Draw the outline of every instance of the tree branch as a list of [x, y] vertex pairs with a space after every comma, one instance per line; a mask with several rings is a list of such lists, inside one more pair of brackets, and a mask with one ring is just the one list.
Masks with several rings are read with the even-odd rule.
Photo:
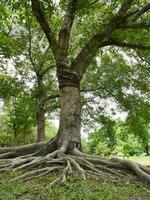
[[46, 69], [42, 71], [42, 75], [44, 76], [50, 69], [54, 69], [56, 66], [57, 65], [52, 65], [46, 68]]
[[149, 68], [150, 66], [150, 61], [142, 56], [137, 50], [136, 53], [140, 59], [142, 61], [148, 64]]
[[[86, 9], [90, 8], [94, 5], [100, 1], [101, 0], [96, 0], [92, 2], [86, 5], [84, 5], [86, 6], [81, 9]], [[107, 0], [106, 0], [101, 4], [103, 5], [107, 3]], [[80, 9], [80, 8], [79, 7], [79, 9]]]
[[57, 44], [57, 42], [51, 29], [46, 18], [44, 11], [42, 9], [40, 4], [41, 4], [39, 0], [31, 0], [32, 4], [32, 9], [35, 16], [40, 25], [46, 36], [49, 42], [50, 46], [55, 58], [56, 58]]
[[133, 18], [133, 20], [136, 20], [142, 15], [149, 10], [150, 10], [150, 3], [147, 3], [144, 7], [137, 12], [136, 13]]
[[31, 27], [31, 23], [29, 15], [29, 6], [28, 8], [27, 4], [25, 4], [27, 18], [27, 22], [28, 26], [27, 25], [28, 34], [27, 32], [29, 45], [27, 53], [29, 57], [30, 61], [34, 71], [37, 73], [36, 63], [35, 62], [32, 52], [32, 36]]
[[126, 29], [149, 29], [150, 27], [150, 22], [146, 22], [144, 23], [136, 23], [126, 24], [121, 27], [121, 28]]
[[117, 40], [112, 38], [106, 42], [105, 42], [102, 44], [106, 46], [107, 45], [112, 45], [121, 47], [125, 47], [133, 49], [146, 50], [150, 50], [150, 45], [144, 45], [141, 43], [130, 43], [132, 42]]
[[33, 58], [32, 53], [32, 38], [31, 31], [30, 22], [28, 21], [29, 25], [28, 28], [28, 32], [29, 46], [28, 52], [29, 58], [30, 60], [33, 68], [35, 72], [37, 71], [36, 66], [36, 64]]
[[134, 0], [124, 0], [124, 2], [121, 7], [117, 14], [113, 18], [108, 24], [104, 30], [95, 34], [87, 43], [75, 59], [71, 66], [74, 71], [75, 71], [82, 77], [86, 70], [89, 64], [93, 58], [95, 56], [98, 49], [103, 46], [103, 42], [105, 41], [111, 36], [112, 32], [118, 28], [120, 28], [120, 25], [125, 23], [125, 22], [128, 17], [127, 12], [131, 5], [133, 1]]
[[80, 90], [81, 93], [85, 93], [88, 92], [86, 93], [91, 92], [97, 91], [101, 89], [101, 87], [96, 87], [98, 88], [91, 88], [87, 89], [85, 88]]
[[[96, 0], [94, 1], [87, 6], [88, 7], [92, 6], [98, 2], [100, 1], [98, 0]], [[105, 3], [106, 3], [106, 2], [105, 1]]]
[[[94, 89], [90, 88], [92, 89], [87, 89], [85, 88], [79, 91], [82, 93], [92, 92], [102, 89], [99, 87], [97, 88], [92, 88]], [[59, 98], [60, 98], [60, 95], [58, 94], [54, 94], [56, 95], [50, 95], [46, 97], [45, 98], [46, 102], [48, 100]]]
[[41, 61], [38, 66], [38, 68], [41, 68], [41, 70], [45, 62], [46, 56], [50, 47], [48, 46], [45, 51], [42, 59], [41, 60]]
[[53, 99], [60, 98], [60, 95], [58, 94], [54, 95], [50, 95], [46, 97], [46, 101]]
[[58, 57], [57, 56], [58, 60], [58, 61], [62, 61], [63, 59], [63, 61], [67, 60], [68, 46], [69, 44], [70, 34], [73, 23], [76, 11], [76, 8], [77, 0], [69, 0], [68, 6], [66, 10], [65, 14], [63, 18], [61, 28], [59, 33], [58, 48], [58, 55], [57, 53]]
[[117, 15], [120, 17], [127, 17], [127, 13], [129, 9], [130, 8], [133, 1], [134, 0], [124, 0], [124, 2], [123, 2], [121, 7], [120, 10], [119, 10]]

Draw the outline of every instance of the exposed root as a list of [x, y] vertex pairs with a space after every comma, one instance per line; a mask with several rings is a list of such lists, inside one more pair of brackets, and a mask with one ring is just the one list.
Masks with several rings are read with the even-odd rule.
[[10, 147], [0, 148], [0, 159], [8, 158], [12, 158], [20, 156], [24, 156], [27, 157], [30, 155], [28, 154], [37, 155], [45, 155], [54, 151], [57, 149], [56, 139], [55, 137], [50, 140], [51, 141], [46, 142], [42, 142], [29, 144], [21, 146], [15, 147]]
[[57, 170], [61, 168], [61, 166], [56, 166], [54, 167], [50, 167], [52, 168], [48, 167], [47, 167], [40, 169], [39, 169], [29, 172], [26, 173], [11, 180], [14, 181], [20, 181], [18, 180], [25, 181], [30, 180], [36, 177], [41, 176], [47, 175], [49, 173], [53, 171]]
[[[11, 153], [15, 156], [17, 156], [27, 154], [32, 153], [41, 148], [45, 146], [43, 145], [47, 144], [45, 142], [41, 142], [39, 143], [35, 143], [21, 146], [17, 147], [10, 147], [0, 148], [0, 155], [5, 154], [7, 155], [8, 152], [8, 154]], [[8, 156], [5, 157], [8, 158]]]
[[86, 179], [85, 173], [83, 168], [81, 168], [77, 161], [70, 157], [68, 157], [68, 162], [69, 160], [71, 165], [72, 164], [75, 169], [79, 172], [84, 180]]
[[[0, 173], [7, 171], [22, 171], [21, 175], [17, 177], [12, 179], [12, 181], [26, 181], [32, 179], [36, 177], [43, 176], [49, 174], [53, 172], [58, 172], [59, 176], [50, 184], [51, 186], [59, 182], [61, 184], [65, 183], [68, 177], [75, 172], [77, 172], [81, 175], [84, 180], [91, 175], [99, 178], [103, 174], [109, 174], [119, 178], [121, 178], [125, 175], [128, 175], [134, 177], [135, 175], [144, 183], [150, 186], [150, 169], [143, 166], [137, 163], [127, 160], [118, 159], [118, 158], [109, 159], [96, 156], [85, 154], [81, 152], [74, 148], [71, 155], [66, 155], [61, 150], [57, 150], [44, 156], [35, 154], [30, 152], [28, 155], [19, 156], [15, 158], [7, 159], [2, 156], [0, 160]], [[4, 152], [0, 155], [7, 154], [7, 156], [10, 152]], [[10, 156], [11, 158], [11, 153]]]
[[132, 161], [128, 160], [116, 159], [117, 161], [126, 166], [134, 172], [140, 179], [143, 183], [150, 184], [150, 175], [144, 171], [141, 167], [141, 165], [139, 165], [136, 163]]
[[11, 158], [15, 157], [15, 152], [6, 152], [8, 153], [4, 153], [0, 155], [0, 159], [7, 158]]

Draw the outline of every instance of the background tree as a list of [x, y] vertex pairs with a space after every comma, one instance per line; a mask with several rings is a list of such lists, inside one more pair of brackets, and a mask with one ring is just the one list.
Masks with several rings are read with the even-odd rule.
[[[17, 9], [20, 4], [13, 4], [12, 2], [13, 10], [11, 13], [13, 17], [15, 14], [15, 18], [12, 26], [9, 32], [5, 37], [9, 41], [10, 38], [13, 38], [15, 41], [19, 36], [19, 40], [17, 42], [18, 45], [15, 47], [10, 43], [6, 44], [10, 49], [10, 45], [14, 49], [19, 47], [19, 51], [17, 48], [14, 52], [9, 53], [9, 57], [3, 49], [2, 50], [4, 59], [8, 59], [11, 55], [12, 64], [14, 68], [12, 73], [16, 73], [19, 78], [24, 81], [24, 88], [32, 97], [36, 99], [36, 109], [37, 131], [37, 139], [39, 142], [45, 140], [45, 114], [48, 110], [52, 111], [53, 107], [58, 108], [57, 103], [53, 103], [53, 99], [59, 95], [54, 96], [55, 90], [55, 78], [53, 70], [53, 59], [51, 53], [49, 52], [49, 48], [48, 44], [36, 23], [31, 12], [29, 12], [29, 5], [25, 4], [25, 7], [20, 7], [20, 13]], [[2, 65], [2, 71], [6, 74], [9, 63], [3, 62]], [[4, 24], [7, 28], [7, 20], [3, 19]], [[51, 109], [47, 105], [51, 99]], [[6, 9], [6, 5], [2, 5], [2, 8]], [[22, 48], [22, 54], [19, 53]], [[9, 19], [9, 20], [11, 24], [11, 19]], [[51, 73], [48, 71], [51, 70]], [[11, 10], [7, 4], [9, 9]]]
[[[35, 103], [31, 97], [26, 94], [22, 94], [24, 93], [21, 94], [17, 96], [19, 97], [12, 97], [10, 102], [7, 103], [6, 110], [6, 117], [5, 122], [7, 127], [9, 128], [10, 132], [13, 132], [13, 145], [16, 146], [18, 141], [18, 143], [19, 143], [23, 143], [24, 144], [29, 143], [29, 141], [27, 143], [27, 139], [29, 140], [29, 136], [32, 132], [32, 130], [35, 125]], [[20, 139], [20, 142], [19, 142], [19, 138]]]

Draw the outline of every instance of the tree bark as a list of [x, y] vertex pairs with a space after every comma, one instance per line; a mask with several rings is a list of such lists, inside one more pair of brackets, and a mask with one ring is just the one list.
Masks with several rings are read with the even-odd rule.
[[17, 131], [15, 127], [13, 129], [13, 146], [15, 147], [17, 144]]
[[44, 97], [44, 91], [42, 82], [42, 78], [38, 77], [38, 82], [37, 97], [37, 138], [38, 142], [41, 142], [45, 140], [45, 110], [44, 105], [45, 104], [44, 100], [45, 102]]
[[148, 143], [146, 144], [145, 145], [144, 147], [145, 149], [146, 156], [149, 156], [150, 155], [149, 150], [149, 144]]
[[41, 99], [38, 99], [38, 103], [37, 114], [37, 138], [38, 142], [41, 142], [45, 140], [45, 115], [44, 106]]
[[25, 146], [26, 143], [26, 127], [24, 125], [23, 132], [23, 142]]
[[58, 147], [59, 148], [64, 152], [65, 152], [69, 151], [75, 147], [79, 149], [81, 149], [81, 144], [80, 125], [80, 121], [81, 123], [80, 116], [81, 111], [80, 104], [80, 91], [79, 87], [71, 86], [65, 86], [67, 87], [62, 87], [60, 90], [60, 120], [59, 129], [57, 137], [57, 141]]

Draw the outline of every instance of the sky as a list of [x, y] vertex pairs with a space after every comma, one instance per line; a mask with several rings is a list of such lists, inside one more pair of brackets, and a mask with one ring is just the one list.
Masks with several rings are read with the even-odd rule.
[[58, 4], [60, 0], [51, 0], [56, 4]]

